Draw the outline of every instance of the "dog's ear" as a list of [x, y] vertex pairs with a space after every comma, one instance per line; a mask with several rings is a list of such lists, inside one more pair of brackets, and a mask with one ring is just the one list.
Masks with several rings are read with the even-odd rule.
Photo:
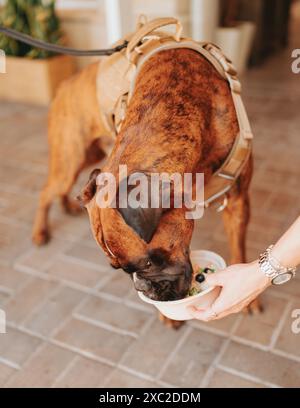
[[94, 169], [91, 173], [89, 177], [89, 179], [87, 183], [81, 192], [77, 197], [77, 201], [78, 199], [82, 204], [84, 206], [90, 202], [90, 201], [94, 196], [96, 192], [97, 187], [96, 182], [97, 176], [101, 173], [101, 169]]
[[118, 208], [118, 210], [126, 222], [146, 243], [150, 242], [158, 226], [161, 217], [164, 211], [160, 208], [142, 208], [140, 207], [136, 208], [132, 208], [128, 206], [127, 208]]
[[[139, 205], [135, 202], [134, 207], [128, 198], [131, 191], [137, 186], [128, 185], [128, 178], [122, 180], [119, 186], [116, 199], [117, 209], [122, 216], [128, 226], [130, 226], [146, 243], [150, 242], [157, 228], [164, 211], [160, 204], [158, 207], [160, 208], [151, 208], [151, 189], [147, 186], [148, 192], [146, 202], [143, 206]], [[125, 183], [127, 183], [127, 194], [122, 198], [120, 198], [120, 191]]]

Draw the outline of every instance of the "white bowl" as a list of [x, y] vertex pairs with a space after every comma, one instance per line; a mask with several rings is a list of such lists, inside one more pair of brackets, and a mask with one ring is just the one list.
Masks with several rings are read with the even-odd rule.
[[[183, 321], [193, 319], [186, 307], [191, 305], [204, 308], [208, 307], [213, 303], [220, 293], [220, 287], [209, 287], [204, 281], [201, 285], [203, 291], [196, 295], [173, 301], [156, 301], [149, 298], [142, 293], [144, 292], [138, 291], [139, 297], [145, 302], [154, 305], [162, 314], [171, 319]], [[212, 264], [215, 266], [216, 270], [220, 270], [225, 268], [226, 264], [223, 258], [214, 252], [205, 250], [196, 250], [191, 252], [191, 260], [192, 264], [198, 264], [202, 269]]]

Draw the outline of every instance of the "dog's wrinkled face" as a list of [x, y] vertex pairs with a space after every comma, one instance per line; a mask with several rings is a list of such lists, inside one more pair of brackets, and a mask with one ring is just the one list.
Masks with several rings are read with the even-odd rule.
[[189, 260], [174, 262], [168, 260], [169, 254], [160, 249], [154, 249], [149, 251], [149, 265], [143, 270], [137, 272], [135, 276], [134, 283], [136, 289], [143, 292], [145, 295], [154, 300], [166, 301], [169, 300], [176, 300], [185, 297], [190, 284], [192, 272], [192, 268]]
[[87, 208], [93, 233], [96, 240], [108, 257], [111, 264], [114, 268], [121, 268], [126, 272], [132, 275], [136, 272], [134, 282], [135, 288], [154, 300], [159, 300], [163, 301], [181, 299], [186, 295], [190, 286], [192, 274], [192, 268], [189, 256], [189, 247], [193, 229], [193, 221], [185, 219], [185, 209], [171, 209], [165, 212], [158, 209], [137, 209], [99, 208], [96, 202], [95, 195], [97, 190], [96, 178], [100, 171], [94, 171], [91, 175], [89, 180], [80, 197]]

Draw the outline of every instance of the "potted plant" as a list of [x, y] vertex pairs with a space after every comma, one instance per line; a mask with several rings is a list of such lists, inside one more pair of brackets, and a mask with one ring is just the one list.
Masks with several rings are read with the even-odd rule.
[[238, 21], [239, 8], [239, 4], [237, 0], [223, 0], [221, 3], [221, 26], [216, 31], [216, 37], [215, 42], [232, 61], [236, 67], [239, 74], [240, 74], [245, 70], [250, 54], [255, 32], [255, 26], [252, 22], [246, 21]]
[[[4, 51], [6, 55], [6, 74], [0, 74], [0, 98], [5, 100], [26, 102], [45, 105], [51, 101], [60, 82], [74, 73], [76, 69], [74, 59], [68, 56], [59, 56], [44, 50], [34, 48], [30, 46], [0, 34], [0, 49]], [[59, 44], [64, 44], [64, 38], [60, 28], [59, 20], [55, 13], [54, 4], [55, 0], [6, 0], [4, 6], [0, 12], [0, 24], [44, 41]]]

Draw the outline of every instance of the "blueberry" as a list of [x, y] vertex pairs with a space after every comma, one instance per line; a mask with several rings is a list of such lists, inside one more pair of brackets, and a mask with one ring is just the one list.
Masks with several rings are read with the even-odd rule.
[[214, 272], [215, 271], [211, 268], [207, 267], [203, 269], [203, 272], [206, 273]]
[[200, 283], [204, 282], [205, 278], [204, 274], [203, 273], [199, 273], [201, 274], [197, 274], [195, 277], [195, 280], [199, 283]]

